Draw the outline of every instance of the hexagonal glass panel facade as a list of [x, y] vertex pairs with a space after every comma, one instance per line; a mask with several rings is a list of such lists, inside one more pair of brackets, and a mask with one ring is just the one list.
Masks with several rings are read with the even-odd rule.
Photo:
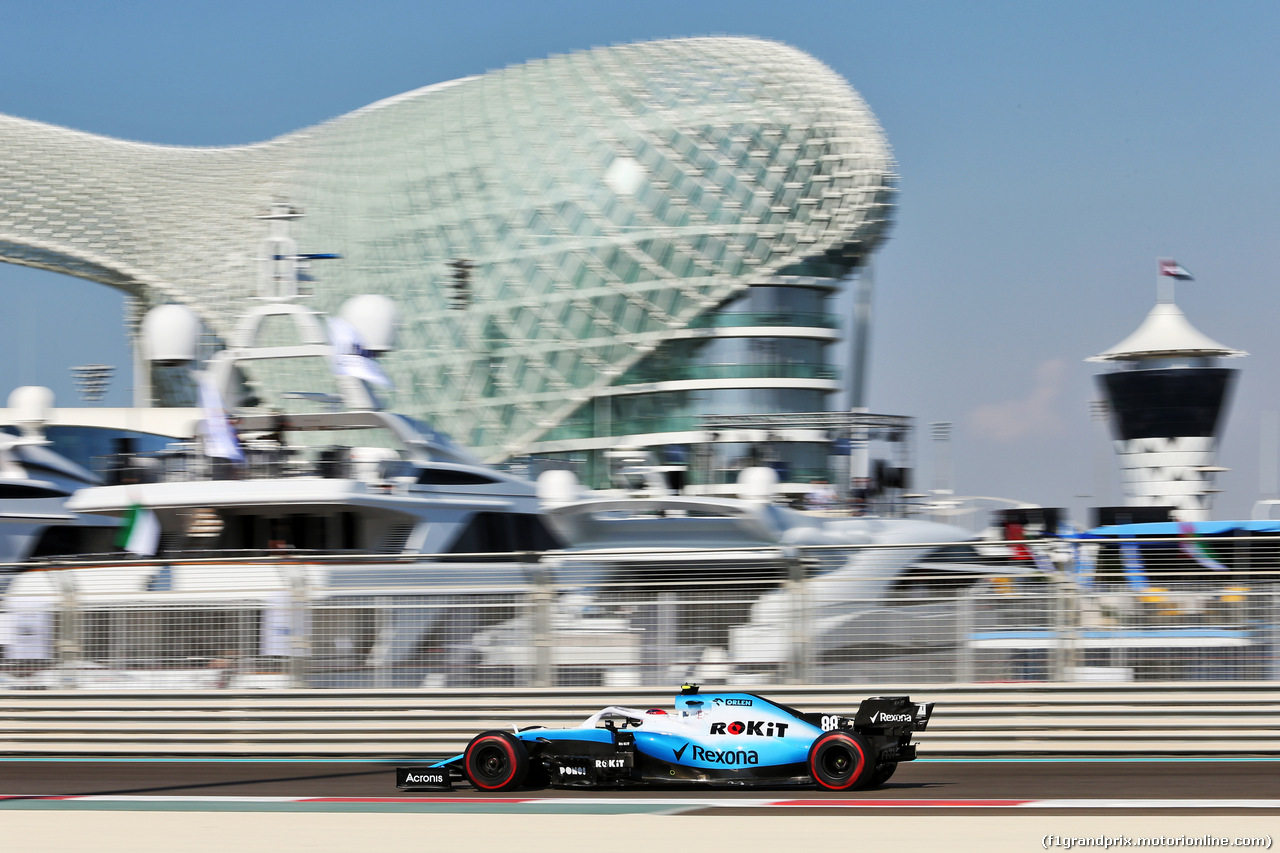
[[[127, 142], [0, 116], [0, 259], [98, 280], [136, 296], [138, 310], [176, 300], [194, 309], [215, 336], [225, 341], [243, 300], [254, 294], [262, 224], [253, 217], [282, 199], [306, 211], [292, 231], [302, 249], [342, 254], [316, 271], [314, 306], [329, 313], [360, 292], [386, 293], [401, 306], [400, 347], [382, 360], [396, 387], [390, 406], [430, 422], [493, 460], [541, 450], [565, 450], [564, 440], [670, 432], [721, 406], [824, 404], [841, 381], [827, 355], [842, 332], [830, 306], [841, 281], [864, 262], [885, 234], [895, 190], [893, 157], [873, 115], [849, 84], [813, 57], [782, 44], [745, 38], [698, 38], [609, 47], [541, 60], [400, 95], [312, 128], [249, 147], [191, 149]], [[265, 404], [291, 389], [298, 377], [247, 376], [249, 389]]]

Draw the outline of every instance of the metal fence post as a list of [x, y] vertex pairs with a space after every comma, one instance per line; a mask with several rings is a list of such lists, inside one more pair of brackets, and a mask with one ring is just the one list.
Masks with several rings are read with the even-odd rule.
[[394, 602], [390, 596], [377, 596], [375, 600], [375, 634], [378, 643], [387, 643], [388, 651], [382, 655], [375, 663], [374, 686], [378, 688], [386, 688], [391, 686], [390, 669], [394, 655], [393, 648], [394, 642], [386, 639], [393, 636], [394, 626], [396, 616], [393, 610]]
[[310, 619], [308, 593], [305, 572], [301, 567], [293, 566], [288, 571], [291, 596], [289, 611], [291, 650], [289, 666], [291, 687], [300, 689], [308, 687], [310, 645]]
[[76, 593], [76, 587], [70, 572], [64, 571], [56, 571], [49, 573], [55, 576], [61, 592], [59, 603], [62, 611], [55, 642], [54, 665], [59, 671], [58, 681], [65, 690], [77, 687], [75, 676], [76, 662], [81, 656], [80, 631], [80, 613]]
[[1269, 635], [1269, 648], [1270, 670], [1268, 675], [1271, 680], [1280, 680], [1280, 594], [1273, 590], [1269, 593], [1270, 607], [1268, 631]]
[[1066, 681], [1077, 671], [1078, 663], [1079, 630], [1080, 620], [1080, 606], [1073, 583], [1068, 578], [1059, 575], [1057, 586], [1061, 603], [1060, 614], [1060, 625], [1058, 641], [1060, 645], [1060, 669], [1057, 680]]
[[533, 636], [534, 663], [532, 676], [533, 686], [543, 688], [553, 686], [552, 644], [552, 614], [554, 599], [554, 593], [548, 572], [538, 563], [534, 563], [527, 571], [533, 582], [531, 597]]
[[956, 621], [957, 629], [956, 645], [957, 649], [955, 680], [960, 683], [971, 683], [975, 681], [975, 662], [972, 641], [975, 625], [976, 591], [971, 589], [964, 592], [955, 599], [958, 612]]
[[1060, 584], [1053, 583], [1053, 630], [1052, 645], [1049, 656], [1047, 677], [1050, 682], [1065, 682], [1066, 664], [1065, 665], [1068, 622], [1067, 609], [1068, 605], [1066, 591]]
[[786, 682], [794, 684], [807, 682], [810, 676], [809, 655], [810, 649], [808, 612], [806, 590], [806, 567], [802, 552], [795, 548], [783, 548], [780, 556], [787, 566], [787, 586], [791, 607], [789, 631], [789, 647]]

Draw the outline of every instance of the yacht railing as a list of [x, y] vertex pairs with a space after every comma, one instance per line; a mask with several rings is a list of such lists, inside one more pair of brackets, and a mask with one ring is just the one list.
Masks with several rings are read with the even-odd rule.
[[287, 445], [269, 441], [247, 441], [242, 444], [244, 461], [237, 461], [208, 457], [199, 442], [176, 442], [162, 451], [117, 454], [95, 458], [95, 467], [108, 485], [215, 480], [246, 480], [312, 477], [339, 479], [385, 480], [410, 473], [411, 466], [388, 453], [383, 456], [365, 459], [355, 457], [351, 448], [340, 446]]

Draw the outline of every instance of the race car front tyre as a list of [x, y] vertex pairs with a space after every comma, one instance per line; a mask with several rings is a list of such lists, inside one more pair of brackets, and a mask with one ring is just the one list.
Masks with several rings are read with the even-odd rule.
[[813, 778], [819, 786], [831, 790], [849, 790], [865, 784], [873, 771], [869, 758], [870, 750], [865, 740], [857, 734], [838, 730], [825, 733], [815, 740], [810, 749], [808, 757], [808, 767]]
[[529, 757], [524, 744], [510, 733], [499, 731], [490, 731], [479, 734], [469, 743], [464, 754], [464, 770], [468, 780], [476, 789], [484, 791], [503, 791], [519, 787], [524, 782], [529, 766]]

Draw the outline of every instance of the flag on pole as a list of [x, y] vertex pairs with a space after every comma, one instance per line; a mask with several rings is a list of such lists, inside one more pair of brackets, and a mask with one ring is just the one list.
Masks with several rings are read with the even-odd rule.
[[1192, 276], [1186, 269], [1173, 259], [1159, 259], [1159, 275], [1172, 277], [1177, 280], [1193, 280]]
[[362, 349], [357, 331], [351, 324], [341, 318], [329, 317], [327, 321], [333, 353], [333, 373], [340, 375], [348, 375], [368, 382], [389, 388], [393, 384], [383, 371], [380, 365]]
[[202, 429], [204, 437], [204, 452], [206, 456], [225, 459], [241, 463], [245, 462], [245, 457], [229, 421], [218, 389], [208, 372], [201, 371], [196, 374], [199, 392], [199, 400], [203, 415]]
[[1037, 570], [1047, 574], [1055, 573], [1058, 570], [1047, 550], [1054, 546], [1049, 542], [1042, 541], [1034, 545], [1030, 545], [1027, 549], [1031, 555]]
[[1128, 586], [1137, 593], [1149, 588], [1150, 584], [1145, 571], [1145, 567], [1137, 543], [1130, 541], [1120, 542], [1120, 548], [1124, 573]]
[[1092, 589], [1094, 585], [1094, 578], [1096, 571], [1097, 558], [1100, 547], [1097, 543], [1090, 543], [1076, 542], [1074, 546], [1075, 556], [1075, 573], [1077, 581], [1083, 589]]
[[1194, 525], [1188, 522], [1179, 522], [1179, 530], [1182, 535], [1179, 545], [1181, 551], [1196, 562], [1202, 567], [1217, 571], [1229, 571], [1228, 567], [1213, 557], [1204, 544], [1197, 536]]
[[124, 523], [117, 538], [117, 545], [127, 551], [142, 556], [154, 556], [158, 548], [161, 529], [158, 519], [154, 512], [147, 508], [133, 503], [126, 514]]

